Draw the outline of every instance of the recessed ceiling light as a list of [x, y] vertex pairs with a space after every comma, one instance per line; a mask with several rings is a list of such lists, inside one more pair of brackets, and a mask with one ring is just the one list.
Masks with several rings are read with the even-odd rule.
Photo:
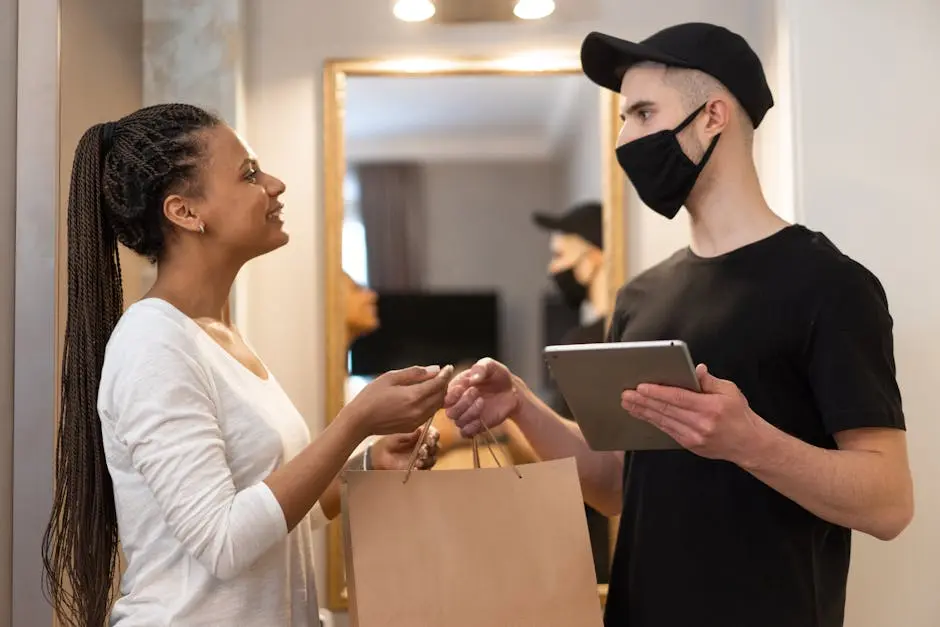
[[403, 21], [410, 22], [418, 22], [425, 21], [434, 16], [436, 10], [434, 4], [431, 0], [397, 0], [393, 6], [393, 13], [395, 17]]
[[554, 0], [518, 0], [514, 8], [514, 13], [518, 18], [528, 20], [535, 20], [544, 18], [552, 14], [555, 9], [555, 4]]

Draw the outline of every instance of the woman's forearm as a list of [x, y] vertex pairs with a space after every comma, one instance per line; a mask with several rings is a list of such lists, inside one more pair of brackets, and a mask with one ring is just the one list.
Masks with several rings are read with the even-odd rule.
[[341, 508], [341, 491], [342, 473], [350, 469], [358, 470], [365, 469], [363, 465], [364, 453], [351, 457], [345, 465], [343, 469], [330, 483], [319, 500], [320, 506], [325, 516], [328, 520], [332, 520], [340, 514]]
[[267, 477], [264, 481], [271, 490], [283, 510], [288, 530], [293, 529], [319, 501], [326, 515], [331, 518], [339, 512], [339, 486], [337, 476], [347, 463], [351, 454], [366, 436], [355, 417], [341, 413], [322, 433], [297, 456]]

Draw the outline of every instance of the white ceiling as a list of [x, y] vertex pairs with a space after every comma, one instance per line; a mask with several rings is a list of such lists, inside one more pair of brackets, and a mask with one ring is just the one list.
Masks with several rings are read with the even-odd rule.
[[383, 159], [504, 158], [550, 158], [577, 119], [579, 99], [590, 95], [596, 88], [582, 75], [542, 75], [530, 76], [351, 77], [347, 80], [345, 126], [347, 156], [354, 161]]

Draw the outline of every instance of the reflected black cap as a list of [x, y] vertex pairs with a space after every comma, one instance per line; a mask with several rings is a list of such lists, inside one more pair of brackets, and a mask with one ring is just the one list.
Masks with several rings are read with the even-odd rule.
[[578, 204], [571, 208], [564, 214], [556, 215], [544, 213], [535, 213], [532, 220], [539, 226], [547, 230], [576, 235], [582, 238], [598, 248], [603, 250], [603, 218], [602, 205], [598, 202], [592, 201]]
[[615, 92], [619, 92], [624, 74], [634, 64], [646, 61], [660, 63], [666, 66], [699, 70], [719, 80], [739, 102], [757, 128], [774, 102], [760, 59], [743, 37], [723, 27], [705, 23], [686, 23], [664, 29], [637, 44], [595, 31], [586, 36], [581, 49], [582, 69], [587, 77], [595, 83]]

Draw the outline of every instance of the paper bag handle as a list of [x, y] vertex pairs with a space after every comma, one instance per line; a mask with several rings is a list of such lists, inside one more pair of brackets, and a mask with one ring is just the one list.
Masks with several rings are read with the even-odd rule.
[[[406, 483], [415, 467], [420, 450], [426, 441], [433, 421], [433, 415], [424, 425], [421, 436], [412, 452], [409, 462], [408, 469], [402, 483]], [[491, 444], [491, 442], [501, 449], [508, 463], [518, 478], [522, 478], [521, 473], [502, 448], [486, 424], [482, 423], [487, 437], [484, 441], [498, 467], [502, 468], [502, 465]], [[472, 438], [473, 463], [475, 469], [479, 469], [480, 465], [478, 441], [478, 436]]]

